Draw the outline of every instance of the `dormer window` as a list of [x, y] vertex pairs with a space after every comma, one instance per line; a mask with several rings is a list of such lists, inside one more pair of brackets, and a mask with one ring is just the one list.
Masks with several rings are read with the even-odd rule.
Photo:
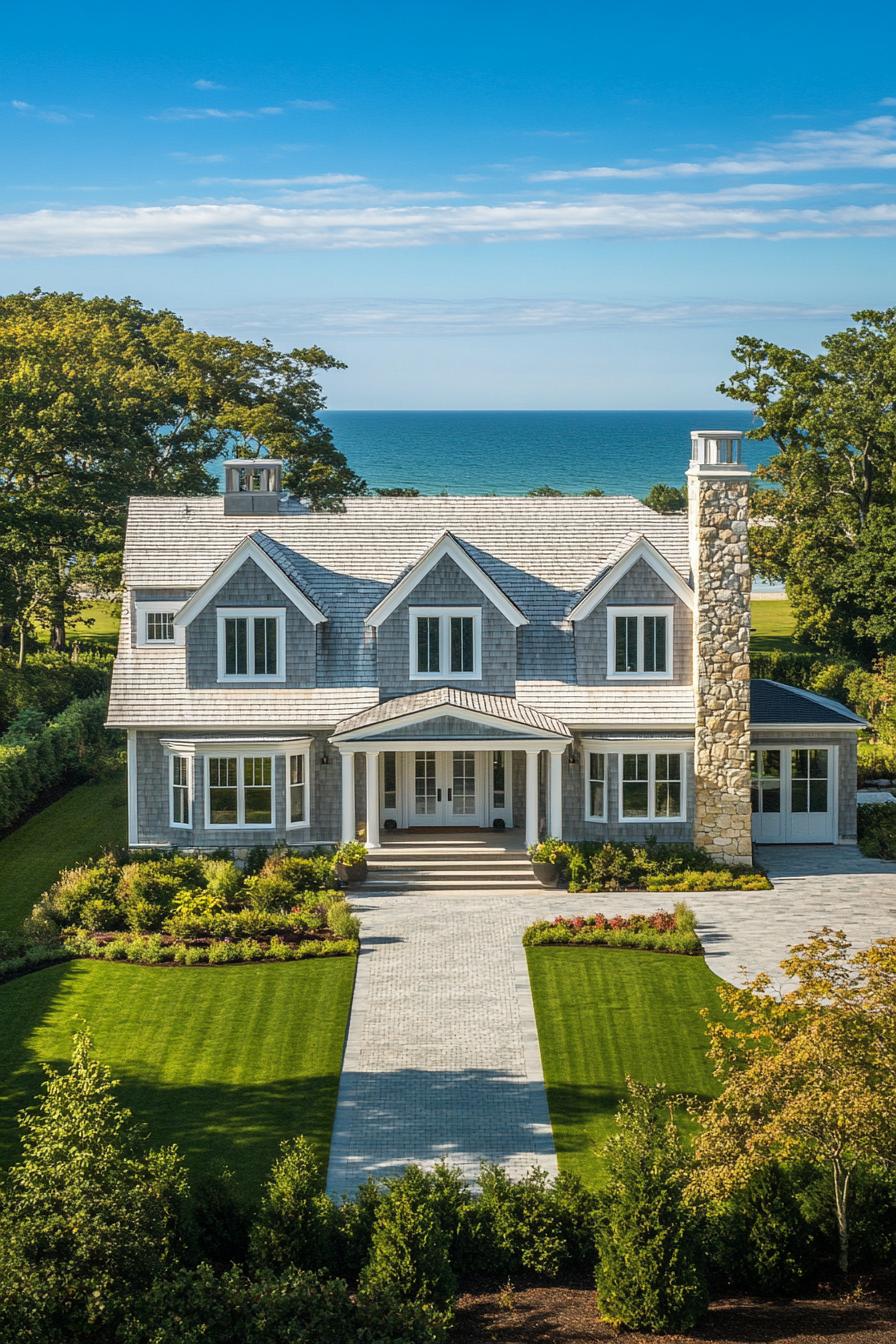
[[171, 645], [175, 642], [174, 618], [181, 604], [170, 604], [162, 602], [142, 601], [135, 604], [137, 643], [141, 646]]
[[608, 631], [607, 636], [608, 663], [607, 674], [609, 678], [669, 679], [672, 675], [672, 607], [629, 607], [607, 606]]
[[409, 611], [410, 641], [410, 679], [440, 679], [444, 680], [477, 679], [481, 677], [481, 609], [453, 607], [411, 607]]
[[218, 682], [283, 682], [285, 678], [285, 608], [250, 609], [246, 608], [219, 608], [217, 614], [218, 646]]

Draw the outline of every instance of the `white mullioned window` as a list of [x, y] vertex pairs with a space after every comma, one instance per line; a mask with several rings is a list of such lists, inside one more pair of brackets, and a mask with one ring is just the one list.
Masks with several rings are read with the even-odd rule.
[[174, 617], [182, 604], [150, 601], [140, 601], [135, 604], [137, 642], [138, 646], [171, 645], [175, 643]]
[[645, 750], [619, 753], [619, 820], [625, 822], [663, 822], [684, 820], [686, 813], [684, 752]]
[[218, 665], [218, 682], [249, 681], [283, 682], [285, 678], [285, 608], [225, 608], [217, 609]]
[[449, 607], [410, 607], [409, 611], [410, 679], [477, 679], [481, 677], [481, 608]]
[[588, 750], [585, 754], [586, 774], [586, 820], [603, 821], [607, 820], [607, 757], [604, 752]]
[[271, 828], [274, 824], [274, 759], [271, 754], [247, 753], [210, 755], [206, 758], [206, 823], [209, 829], [236, 828]]
[[672, 640], [673, 606], [627, 607], [607, 605], [607, 674], [609, 678], [669, 679], [672, 675]]
[[169, 822], [172, 827], [189, 828], [192, 824], [192, 756], [185, 754], [173, 754], [169, 754]]
[[310, 752], [306, 750], [289, 754], [286, 759], [287, 781], [287, 800], [286, 821], [287, 827], [305, 827], [310, 824], [309, 805], [309, 770]]

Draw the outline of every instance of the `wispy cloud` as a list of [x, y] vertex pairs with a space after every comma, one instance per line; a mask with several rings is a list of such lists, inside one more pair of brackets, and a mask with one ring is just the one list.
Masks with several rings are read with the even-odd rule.
[[227, 161], [228, 156], [222, 153], [199, 154], [183, 151], [174, 151], [169, 154], [169, 157], [177, 161], [194, 165], [222, 163]]
[[192, 87], [200, 91], [219, 91], [224, 90], [226, 86], [213, 80], [201, 78], [194, 81]]
[[8, 104], [15, 112], [23, 116], [51, 124], [66, 124], [78, 119], [89, 117], [89, 113], [80, 113], [74, 114], [55, 107], [45, 107], [36, 105], [21, 99], [14, 99]]
[[221, 185], [268, 188], [283, 188], [295, 186], [336, 186], [362, 183], [366, 181], [365, 177], [359, 175], [334, 172], [312, 175], [272, 178], [206, 177], [197, 179], [197, 185]]
[[885, 107], [896, 107], [896, 97], [891, 96], [889, 97], [885, 97], [879, 100], [878, 106]]
[[230, 120], [253, 119], [283, 115], [285, 109], [281, 106], [265, 106], [252, 109], [225, 109], [214, 107], [197, 108], [183, 107], [169, 108], [149, 116], [149, 120], [168, 122], [218, 120], [226, 121]]
[[858, 122], [839, 130], [797, 130], [779, 141], [763, 143], [741, 154], [722, 155], [704, 160], [661, 162], [628, 161], [617, 165], [604, 164], [580, 168], [548, 170], [532, 174], [530, 180], [544, 182], [580, 180], [644, 180], [668, 178], [687, 178], [708, 175], [746, 175], [827, 171], [843, 168], [881, 170], [896, 168], [896, 117], [885, 115]]
[[210, 329], [277, 331], [309, 327], [317, 331], [347, 336], [404, 337], [418, 335], [522, 334], [546, 330], [639, 327], [730, 327], [739, 324], [800, 320], [836, 321], [849, 315], [842, 307], [753, 302], [721, 304], [713, 300], [697, 299], [648, 305], [604, 302], [563, 298], [537, 301], [487, 298], [476, 301], [364, 299], [317, 303], [313, 302], [272, 304], [206, 310], [191, 315], [191, 319]]
[[13, 256], [132, 255], [166, 254], [202, 249], [265, 249], [316, 250], [420, 247], [448, 243], [498, 244], [518, 240], [549, 242], [564, 238], [763, 238], [768, 240], [896, 236], [896, 202], [785, 205], [775, 200], [734, 200], [724, 195], [667, 192], [648, 195], [616, 194], [566, 201], [524, 200], [502, 203], [424, 204], [304, 203], [293, 206], [241, 201], [130, 207], [119, 205], [70, 210], [53, 208], [0, 217], [0, 255]]

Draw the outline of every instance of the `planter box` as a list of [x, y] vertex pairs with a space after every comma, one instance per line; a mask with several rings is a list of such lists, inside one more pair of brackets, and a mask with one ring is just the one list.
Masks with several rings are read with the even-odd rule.
[[368, 865], [366, 859], [358, 863], [348, 865], [339, 861], [335, 862], [335, 873], [339, 879], [349, 885], [359, 884], [367, 878], [368, 872]]

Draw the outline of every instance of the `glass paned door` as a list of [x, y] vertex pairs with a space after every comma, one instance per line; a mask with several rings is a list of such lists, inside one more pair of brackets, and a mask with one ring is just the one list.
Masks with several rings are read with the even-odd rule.
[[795, 748], [790, 751], [790, 840], [796, 843], [822, 843], [832, 840], [832, 786], [830, 778], [831, 754], [827, 748]]
[[451, 754], [452, 760], [451, 772], [452, 782], [450, 788], [450, 802], [452, 817], [468, 820], [476, 814], [476, 762], [475, 753], [471, 751], [456, 751]]
[[439, 790], [437, 784], [437, 753], [430, 751], [418, 751], [414, 753], [413, 768], [413, 791], [411, 803], [411, 824], [438, 824], [437, 811], [440, 805]]
[[753, 819], [753, 838], [758, 843], [778, 843], [784, 839], [782, 801], [782, 753], [780, 749], [759, 749], [751, 752], [751, 796]]

